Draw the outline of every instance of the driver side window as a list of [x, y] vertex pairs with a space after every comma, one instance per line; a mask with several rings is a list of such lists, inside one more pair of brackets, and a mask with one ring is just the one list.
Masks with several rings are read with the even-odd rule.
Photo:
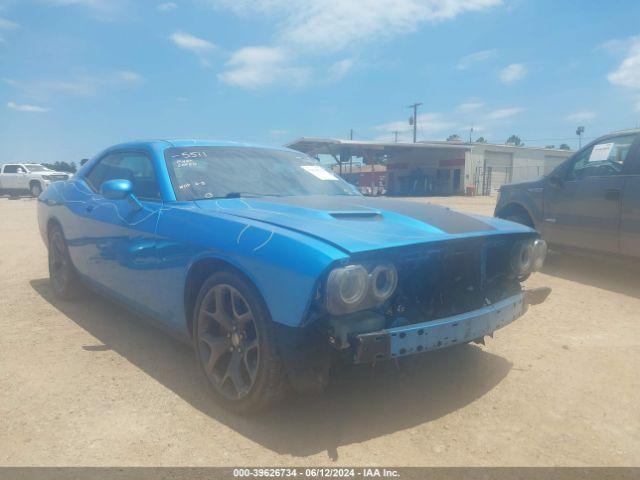
[[567, 181], [575, 181], [584, 179], [588, 177], [593, 177], [622, 175], [626, 159], [637, 136], [635, 135], [625, 135], [603, 141], [582, 152], [574, 162], [566, 178]]
[[126, 153], [110, 154], [101, 159], [89, 173], [85, 178], [95, 191], [99, 192], [102, 184], [107, 181], [117, 179], [123, 179], [131, 181], [133, 185], [133, 192], [138, 198], [148, 200], [160, 200], [160, 193], [151, 159], [146, 154], [131, 152], [133, 153]]

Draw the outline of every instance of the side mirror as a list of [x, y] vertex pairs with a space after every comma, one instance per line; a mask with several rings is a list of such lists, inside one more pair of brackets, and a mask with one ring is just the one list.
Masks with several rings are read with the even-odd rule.
[[562, 187], [564, 182], [562, 178], [558, 176], [551, 176], [548, 181], [551, 186], [556, 188], [560, 188]]
[[122, 179], [115, 179], [104, 182], [101, 186], [100, 192], [104, 197], [109, 199], [116, 200], [124, 199], [132, 194], [133, 187], [132, 183], [128, 180]]

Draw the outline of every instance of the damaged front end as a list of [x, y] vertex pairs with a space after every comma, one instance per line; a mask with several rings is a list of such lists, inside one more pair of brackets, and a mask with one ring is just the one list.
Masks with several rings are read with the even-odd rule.
[[315, 391], [325, 386], [328, 381], [331, 358], [337, 356], [350, 363], [370, 364], [469, 342], [484, 343], [484, 337], [505, 326], [524, 314], [529, 306], [543, 302], [550, 293], [548, 287], [524, 291], [520, 283], [533, 272], [541, 268], [546, 254], [546, 244], [535, 236], [510, 234], [457, 240], [386, 250], [352, 259], [347, 263], [333, 267], [320, 282], [305, 323], [301, 328], [280, 327], [280, 347], [291, 384], [298, 391]]
[[551, 290], [543, 289], [526, 292], [521, 289], [521, 281], [534, 271], [541, 268], [546, 254], [546, 244], [540, 239], [529, 236], [504, 235], [485, 238], [464, 239], [414, 247], [379, 252], [375, 255], [351, 261], [348, 265], [335, 268], [328, 275], [324, 291], [319, 293], [322, 303], [318, 309], [324, 313], [316, 324], [325, 330], [329, 344], [343, 356], [356, 363], [370, 363], [441, 348], [460, 343], [479, 341], [521, 316], [529, 305], [543, 302]]

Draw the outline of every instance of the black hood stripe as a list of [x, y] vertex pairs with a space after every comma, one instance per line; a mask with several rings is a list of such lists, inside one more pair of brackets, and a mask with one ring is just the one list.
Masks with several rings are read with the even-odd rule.
[[358, 212], [367, 213], [378, 211], [382, 215], [387, 211], [406, 216], [433, 226], [449, 234], [462, 234], [496, 230], [493, 226], [473, 217], [454, 211], [444, 207], [431, 204], [383, 197], [343, 196], [301, 196], [297, 197], [263, 197], [258, 200], [262, 202], [267, 202], [325, 211], [335, 214], [344, 213], [354, 215]]

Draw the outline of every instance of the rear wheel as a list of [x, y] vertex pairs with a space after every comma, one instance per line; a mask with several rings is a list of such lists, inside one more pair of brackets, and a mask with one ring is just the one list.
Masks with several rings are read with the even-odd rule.
[[70, 300], [76, 298], [80, 292], [81, 286], [74, 267], [71, 260], [63, 233], [59, 226], [53, 226], [49, 233], [48, 256], [49, 273], [51, 286], [54, 293], [57, 297], [63, 300]]
[[205, 281], [197, 298], [193, 324], [193, 335], [197, 360], [219, 402], [229, 409], [240, 412], [255, 411], [268, 407], [283, 396], [286, 386], [282, 365], [277, 352], [274, 330], [270, 317], [255, 287], [239, 275], [231, 272], [218, 272]]
[[39, 197], [42, 192], [42, 188], [39, 182], [33, 182], [30, 186], [30, 194], [34, 197]]

